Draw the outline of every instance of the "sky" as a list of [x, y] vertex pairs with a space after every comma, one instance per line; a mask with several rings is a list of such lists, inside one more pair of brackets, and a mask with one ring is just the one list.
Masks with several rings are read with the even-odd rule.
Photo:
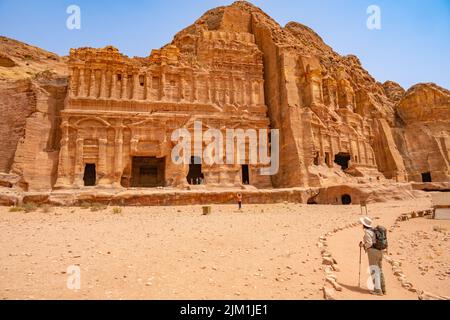
[[[261, 0], [250, 1], [259, 7], [283, 26], [290, 21], [296, 21], [311, 27], [337, 52], [342, 55], [353, 54], [357, 55], [365, 68], [380, 82], [391, 80], [399, 83], [406, 89], [419, 82], [434, 82], [450, 90], [450, 0]], [[66, 56], [70, 48], [83, 47], [103, 47], [111, 44], [128, 56], [148, 56], [152, 49], [159, 48], [170, 42], [176, 33], [191, 24], [209, 9], [234, 2], [226, 0], [38, 0], [0, 0], [0, 34]], [[81, 11], [81, 30], [69, 30], [65, 24], [70, 15], [66, 12], [69, 5], [78, 5]], [[370, 30], [367, 26], [369, 15], [366, 11], [370, 5], [379, 6], [381, 15], [381, 29]]]

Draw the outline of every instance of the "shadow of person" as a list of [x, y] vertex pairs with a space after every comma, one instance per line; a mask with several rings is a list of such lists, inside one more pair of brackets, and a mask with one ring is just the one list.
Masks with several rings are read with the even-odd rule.
[[370, 291], [366, 289], [360, 287], [347, 285], [342, 283], [339, 283], [342, 287], [350, 291], [362, 294], [369, 295], [370, 295]]

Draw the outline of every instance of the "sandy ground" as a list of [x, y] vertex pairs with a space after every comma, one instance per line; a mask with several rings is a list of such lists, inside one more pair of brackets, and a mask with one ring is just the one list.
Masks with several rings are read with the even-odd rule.
[[[359, 206], [311, 206], [291, 204], [274, 205], [247, 205], [241, 213], [233, 206], [213, 206], [213, 214], [204, 217], [199, 206], [169, 207], [127, 207], [119, 214], [114, 214], [111, 208], [98, 212], [77, 208], [52, 208], [50, 212], [18, 213], [8, 212], [8, 208], [0, 208], [0, 298], [5, 299], [323, 299], [324, 274], [320, 252], [316, 245], [319, 237], [335, 228], [357, 220], [360, 216]], [[350, 287], [357, 285], [359, 243], [362, 233], [361, 229], [355, 228], [338, 233], [330, 239], [330, 248], [339, 263], [338, 281], [348, 286], [337, 298], [360, 299], [373, 298], [361, 290], [354, 290]], [[390, 225], [400, 213], [429, 208], [429, 201], [422, 200], [369, 205], [371, 215]], [[72, 265], [80, 266], [81, 273], [81, 289], [76, 291], [67, 288], [67, 268]], [[387, 298], [402, 299], [418, 299], [415, 295], [392, 284], [391, 295]], [[419, 220], [412, 222], [411, 231], [430, 230], [431, 225], [426, 224], [423, 229]], [[441, 270], [448, 268], [449, 252], [442, 249], [440, 257], [444, 263]], [[395, 281], [390, 268], [386, 267], [389, 285]], [[398, 236], [409, 236], [409, 229], [402, 229]], [[429, 290], [449, 287], [440, 282], [439, 286]], [[437, 278], [428, 274], [424, 282]], [[411, 269], [418, 268], [411, 259]], [[414, 255], [416, 251], [410, 250], [406, 255]]]

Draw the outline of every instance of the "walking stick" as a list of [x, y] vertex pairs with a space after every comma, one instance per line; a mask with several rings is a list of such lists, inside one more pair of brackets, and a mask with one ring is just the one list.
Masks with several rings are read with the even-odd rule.
[[358, 286], [360, 289], [361, 285], [361, 265], [362, 253], [362, 249], [360, 245], [359, 265], [359, 283], [358, 281], [359, 286]]

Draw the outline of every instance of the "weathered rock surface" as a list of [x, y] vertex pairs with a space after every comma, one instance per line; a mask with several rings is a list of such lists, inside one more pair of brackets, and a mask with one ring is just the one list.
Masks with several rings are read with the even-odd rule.
[[[174, 129], [184, 128], [192, 132], [194, 120], [202, 119], [204, 128], [280, 129], [280, 170], [272, 177], [259, 175], [260, 165], [249, 164], [250, 185], [261, 189], [303, 187], [324, 188], [323, 193], [310, 201], [318, 203], [342, 203], [347, 194], [354, 202], [416, 197], [416, 193], [409, 187], [392, 186], [392, 182], [450, 182], [449, 167], [450, 92], [433, 84], [420, 84], [406, 91], [394, 82], [379, 83], [364, 69], [356, 55], [341, 56], [335, 52], [311, 29], [297, 22], [291, 22], [282, 27], [258, 8], [244, 1], [239, 1], [231, 5], [210, 10], [192, 25], [178, 33], [170, 44], [144, 58], [128, 58], [112, 47], [72, 49], [67, 59], [7, 38], [0, 38], [0, 110], [4, 115], [0, 121], [0, 134], [10, 136], [0, 142], [0, 171], [21, 176], [20, 188], [32, 191], [83, 188], [86, 165], [95, 165], [94, 183], [100, 186], [114, 188], [140, 186], [140, 167], [132, 160], [136, 157], [152, 158], [155, 174], [153, 184], [185, 189], [188, 184], [189, 165], [177, 166], [171, 162], [170, 155], [173, 146], [170, 137]], [[241, 166], [212, 165], [202, 167], [206, 187], [240, 187], [244, 184]], [[377, 191], [371, 197], [367, 186], [375, 182]]]
[[58, 161], [60, 133], [59, 124], [60, 111], [64, 106], [67, 84], [67, 67], [63, 59], [54, 54], [45, 51], [4, 37], [0, 37], [0, 53], [1, 61], [10, 60], [13, 64], [0, 63], [0, 136], [0, 172], [7, 173], [12, 173], [21, 177], [20, 182], [13, 184], [25, 190], [51, 190], [54, 183]]

